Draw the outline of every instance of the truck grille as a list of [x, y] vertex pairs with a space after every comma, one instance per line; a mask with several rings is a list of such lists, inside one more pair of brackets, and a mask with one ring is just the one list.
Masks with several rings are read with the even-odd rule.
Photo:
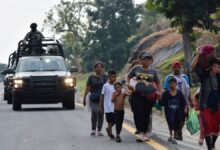
[[58, 90], [64, 90], [66, 87], [64, 82], [64, 78], [59, 77], [55, 76], [32, 76], [29, 78], [24, 78], [22, 79], [23, 81], [22, 89], [26, 91], [36, 92], [45, 93], [43, 92], [50, 93], [50, 92], [52, 93], [56, 92]]
[[31, 85], [31, 89], [34, 91], [39, 92], [56, 92], [57, 87], [58, 89], [57, 85], [59, 84], [57, 84], [58, 80], [57, 81], [57, 76], [36, 76], [38, 77], [32, 76], [30, 80], [31, 82], [30, 81]]

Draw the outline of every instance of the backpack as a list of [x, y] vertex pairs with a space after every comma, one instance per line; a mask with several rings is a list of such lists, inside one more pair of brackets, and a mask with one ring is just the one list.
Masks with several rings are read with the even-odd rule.
[[40, 45], [42, 42], [42, 36], [40, 32], [36, 31], [37, 32], [30, 32], [29, 39], [28, 37], [29, 41], [29, 44], [32, 45]]

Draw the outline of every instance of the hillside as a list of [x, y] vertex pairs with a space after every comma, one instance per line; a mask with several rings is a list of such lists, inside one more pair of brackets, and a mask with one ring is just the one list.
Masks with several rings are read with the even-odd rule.
[[143, 51], [146, 51], [150, 53], [154, 56], [154, 66], [157, 66], [163, 61], [169, 57], [175, 54], [181, 50], [183, 49], [183, 47], [182, 36], [178, 33], [177, 33], [176, 29], [170, 28], [163, 30], [152, 34], [143, 38], [138, 44], [133, 47], [131, 56], [128, 61], [128, 63], [130, 63], [134, 60], [138, 58], [139, 54]]
[[[181, 34], [178, 33], [176, 29], [172, 28], [167, 28], [169, 29], [162, 30], [145, 37], [139, 41], [139, 43], [134, 46], [131, 51], [132, 53], [125, 67], [125, 71], [127, 67], [133, 60], [134, 60], [138, 58], [139, 54], [143, 51], [145, 51], [151, 53], [154, 57], [154, 61], [153, 66], [158, 70], [160, 74], [162, 79], [168, 74], [172, 71], [170, 69], [172, 61], [176, 60], [180, 60], [182, 63], [184, 60], [183, 47], [183, 43]], [[194, 43], [196, 47], [200, 46], [204, 44], [211, 44], [215, 46], [217, 51], [217, 55], [220, 56], [220, 34], [216, 34], [203, 30], [195, 29], [195, 33], [198, 33], [197, 38], [197, 39]]]

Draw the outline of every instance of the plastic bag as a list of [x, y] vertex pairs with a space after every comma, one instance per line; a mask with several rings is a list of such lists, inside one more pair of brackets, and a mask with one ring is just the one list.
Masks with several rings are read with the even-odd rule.
[[189, 115], [187, 120], [186, 123], [186, 127], [188, 131], [189, 131], [191, 135], [195, 134], [200, 128], [200, 126], [197, 114], [195, 110], [194, 109], [190, 109], [189, 111]]
[[90, 105], [90, 97], [91, 93], [89, 92], [86, 97], [86, 109], [90, 112], [91, 111], [90, 108], [91, 110]]

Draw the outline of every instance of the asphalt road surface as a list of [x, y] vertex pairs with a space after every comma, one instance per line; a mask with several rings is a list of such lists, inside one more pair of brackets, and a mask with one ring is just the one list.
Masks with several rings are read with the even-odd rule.
[[[0, 150], [114, 150], [112, 149], [121, 150], [156, 150], [154, 149], [163, 150], [176, 150], [180, 149], [199, 150], [205, 149], [205, 146], [201, 147], [197, 146], [197, 141], [192, 141], [189, 139], [176, 145], [171, 144], [167, 142], [168, 135], [166, 129], [163, 129], [163, 125], [158, 122], [159, 125], [155, 124], [152, 140], [146, 143], [136, 143], [136, 136], [133, 134], [135, 130], [132, 121], [132, 116], [126, 115], [124, 124], [124, 128], [121, 134], [122, 142], [118, 143], [108, 138], [104, 129], [106, 128], [106, 123], [104, 124], [103, 129], [104, 137], [97, 137], [99, 136], [91, 137], [90, 134], [90, 113], [79, 105], [76, 105], [76, 110], [66, 110], [62, 109], [61, 104], [49, 105], [22, 105], [22, 111], [12, 111], [12, 106], [7, 104], [6, 101], [0, 100]], [[0, 92], [2, 92], [2, 85], [0, 85]], [[159, 120], [155, 118], [157, 122]], [[165, 122], [163, 122], [163, 123], [165, 127]]]

